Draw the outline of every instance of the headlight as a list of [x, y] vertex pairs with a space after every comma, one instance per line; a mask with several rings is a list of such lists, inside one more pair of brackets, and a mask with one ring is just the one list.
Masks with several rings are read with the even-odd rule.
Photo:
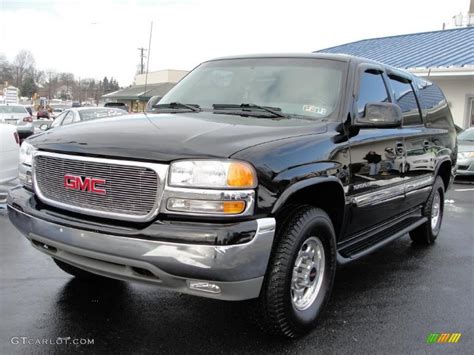
[[222, 188], [227, 189], [244, 189], [255, 188], [257, 185], [257, 179], [255, 170], [251, 165], [245, 162], [237, 161], [201, 160], [184, 160], [172, 163], [170, 168], [169, 185], [177, 187], [207, 188], [216, 189]]
[[20, 164], [22, 164], [30, 166], [32, 165], [32, 159], [35, 148], [29, 143], [25, 141], [21, 144], [19, 159]]
[[473, 158], [474, 156], [474, 152], [459, 152], [458, 154], [458, 158], [462, 159]]

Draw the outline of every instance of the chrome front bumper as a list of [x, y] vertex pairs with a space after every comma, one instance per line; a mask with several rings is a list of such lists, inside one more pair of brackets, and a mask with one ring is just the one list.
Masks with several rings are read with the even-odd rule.
[[52, 257], [93, 273], [117, 279], [144, 282], [187, 294], [226, 300], [244, 300], [258, 297], [269, 259], [275, 231], [275, 219], [271, 218], [256, 219], [256, 234], [248, 243], [229, 245], [211, 245], [178, 243], [126, 237], [100, 233], [68, 227], [38, 218], [27, 213], [17, 204], [9, 204], [8, 212], [11, 222], [25, 235], [35, 248]]

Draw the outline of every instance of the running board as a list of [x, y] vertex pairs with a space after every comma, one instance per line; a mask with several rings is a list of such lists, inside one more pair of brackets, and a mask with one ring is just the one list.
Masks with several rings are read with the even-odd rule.
[[[409, 224], [405, 223], [393, 226], [374, 235], [359, 241], [357, 241], [346, 246], [341, 247], [338, 251], [337, 256], [337, 260], [339, 264], [345, 264], [349, 262], [360, 258], [370, 253], [399, 238], [428, 221], [427, 217], [410, 217], [409, 219], [411, 220]], [[407, 220], [403, 221], [407, 223]]]

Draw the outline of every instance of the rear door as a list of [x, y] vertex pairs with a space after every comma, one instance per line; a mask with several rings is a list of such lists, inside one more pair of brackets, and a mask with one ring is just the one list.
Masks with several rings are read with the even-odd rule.
[[457, 151], [456, 144], [456, 131], [448, 103], [443, 93], [437, 85], [419, 78], [414, 78], [414, 82], [421, 109], [424, 122], [423, 136], [424, 160], [431, 157], [433, 163], [422, 171], [419, 167], [407, 173], [410, 180], [407, 184], [407, 194], [411, 198], [407, 200], [407, 204], [413, 207], [426, 201], [433, 182], [441, 166], [447, 162], [450, 166], [456, 162]]
[[405, 208], [410, 209], [424, 202], [428, 197], [431, 188], [436, 161], [437, 148], [423, 122], [420, 103], [416, 94], [416, 85], [413, 81], [411, 75], [393, 70], [388, 71], [389, 84], [394, 98], [394, 103], [398, 104], [403, 114], [403, 119], [402, 123], [404, 148], [405, 152], [404, 159], [396, 161], [395, 167], [400, 171], [402, 176], [406, 182], [405, 187]]
[[[397, 168], [396, 164], [404, 159], [405, 152], [404, 147], [402, 129], [398, 128], [364, 128], [350, 138], [350, 182], [348, 196], [350, 203], [350, 211], [349, 222], [346, 232], [347, 238], [366, 231], [371, 228], [390, 220], [403, 211], [404, 185], [401, 171]], [[387, 78], [384, 68], [374, 65], [361, 64], [359, 68], [359, 78], [355, 80], [354, 96], [355, 94], [354, 114], [363, 117], [366, 105], [370, 103], [391, 102], [391, 97], [387, 85]]]

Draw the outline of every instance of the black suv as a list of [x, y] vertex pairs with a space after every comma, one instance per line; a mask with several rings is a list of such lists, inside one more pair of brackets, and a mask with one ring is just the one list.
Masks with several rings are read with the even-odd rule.
[[224, 300], [250, 300], [251, 313], [267, 332], [292, 337], [302, 334], [313, 327], [329, 299], [338, 265], [355, 260], [408, 233], [414, 243], [431, 245], [440, 233], [445, 192], [452, 181], [457, 153], [455, 129], [445, 97], [436, 85], [403, 71], [361, 58], [339, 55], [306, 54], [300, 55], [243, 56], [212, 60], [199, 65], [155, 105], [156, 113], [100, 120], [63, 127], [32, 137], [22, 146], [20, 172], [23, 187], [12, 189], [8, 198], [9, 218], [37, 249], [49, 255], [61, 269], [79, 278], [93, 280], [110, 278], [143, 282], [194, 295]]

